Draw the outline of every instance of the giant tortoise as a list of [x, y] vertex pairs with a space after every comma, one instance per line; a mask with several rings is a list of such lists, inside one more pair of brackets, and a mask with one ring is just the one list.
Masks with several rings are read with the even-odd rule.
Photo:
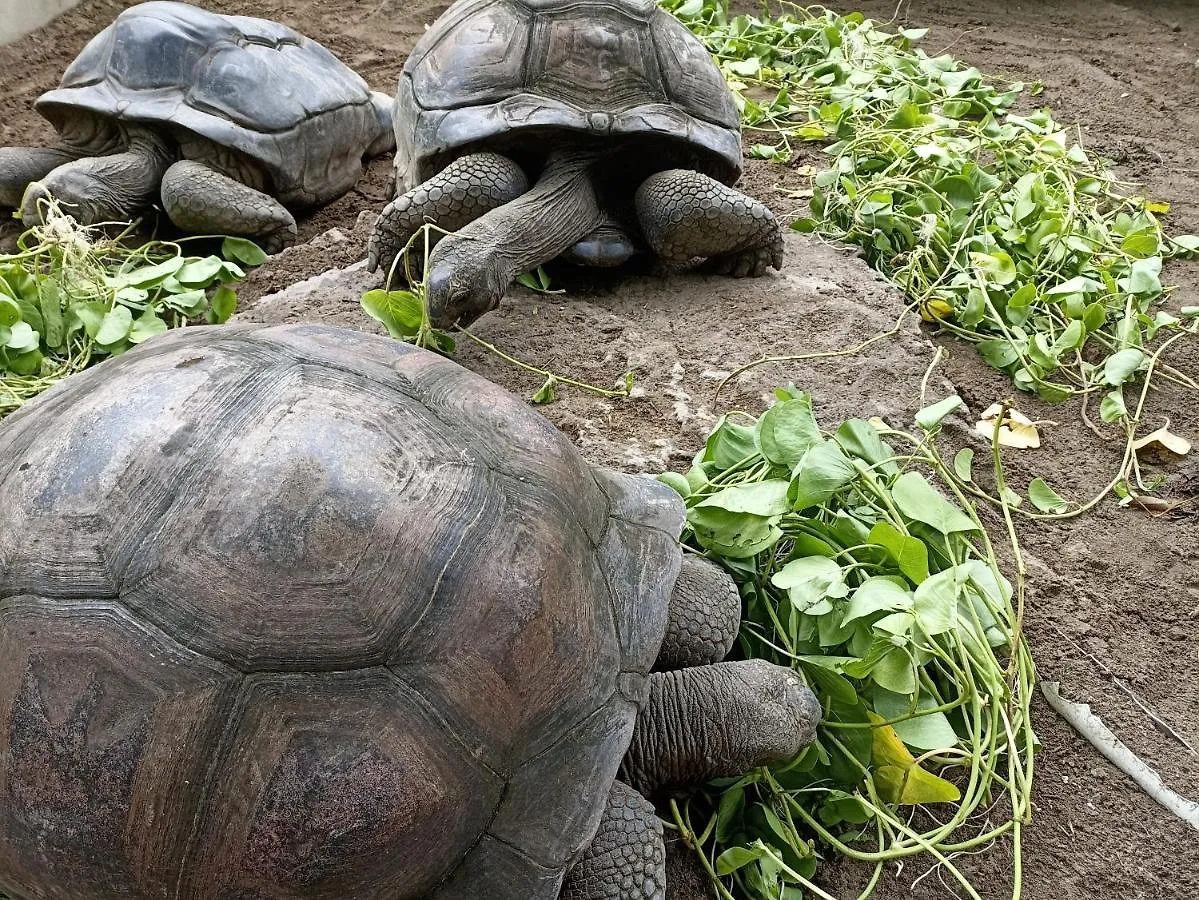
[[663, 831], [645, 797], [795, 755], [812, 737], [820, 709], [792, 671], [757, 660], [724, 662], [741, 612], [735, 586], [715, 565], [681, 553], [682, 502], [657, 481], [591, 467], [556, 428], [518, 399], [442, 357], [389, 340], [325, 326], [233, 326], [181, 329], [50, 389], [0, 426], [0, 787], [0, 890], [15, 898], [242, 900], [610, 900], [663, 897]]
[[250, 17], [219, 15], [182, 2], [147, 2], [126, 10], [91, 40], [67, 70], [59, 87], [40, 96], [35, 106], [60, 132], [55, 148], [0, 148], [0, 207], [20, 208], [26, 222], [41, 221], [43, 200], [51, 196], [83, 224], [123, 220], [158, 201], [174, 223], [184, 231], [251, 236], [273, 252], [295, 239], [296, 227], [291, 211], [324, 204], [348, 192], [363, 174], [363, 160], [392, 148], [391, 98], [370, 91], [364, 81], [322, 45], [278, 23]]
[[369, 247], [368, 268], [388, 267], [425, 221], [452, 233], [431, 254], [427, 282], [430, 311], [438, 324], [466, 323], [496, 305], [514, 277], [562, 254], [576, 263], [617, 266], [645, 245], [667, 264], [708, 257], [717, 271], [738, 276], [757, 275], [782, 264], [783, 242], [778, 224], [766, 206], [733, 189], [742, 169], [739, 114], [722, 74], [697, 38], [653, 0], [457, 0], [416, 44], [400, 76], [395, 112], [397, 185], [406, 192], [389, 203], [376, 223]]

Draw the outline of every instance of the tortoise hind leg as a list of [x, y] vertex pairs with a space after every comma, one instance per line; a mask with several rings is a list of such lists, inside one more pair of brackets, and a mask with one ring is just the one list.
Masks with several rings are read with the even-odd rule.
[[295, 220], [289, 211], [275, 199], [200, 162], [193, 160], [182, 160], [171, 165], [162, 179], [161, 196], [164, 210], [175, 225], [188, 232], [203, 234], [223, 234], [249, 237], [261, 244], [268, 253], [275, 253], [294, 242], [297, 232]]
[[[514, 200], [529, 190], [528, 178], [516, 163], [503, 155], [483, 152], [460, 158], [437, 175], [395, 199], [386, 206], [376, 223], [368, 247], [368, 271], [381, 267], [387, 271], [411, 238], [428, 221], [444, 231], [455, 232], [489, 212]], [[440, 239], [441, 234], [430, 234], [430, 248]], [[417, 252], [423, 255], [423, 246]]]
[[616, 221], [609, 217], [604, 217], [606, 221], [562, 255], [565, 260], [576, 265], [594, 267], [609, 268], [622, 265], [635, 254], [636, 248], [627, 234]]
[[0, 208], [20, 209], [26, 187], [31, 183], [39, 180], [61, 165], [79, 158], [81, 154], [61, 149], [12, 147], [0, 148]]
[[659, 172], [645, 180], [636, 193], [637, 214], [649, 246], [667, 263], [684, 263], [698, 257], [709, 258], [717, 272], [738, 277], [763, 275], [770, 266], [781, 270], [783, 258], [783, 237], [773, 213], [761, 203], [701, 173], [677, 169]]
[[665, 900], [665, 847], [662, 827], [651, 804], [635, 790], [617, 780], [613, 785], [595, 837], [581, 858], [567, 874], [559, 900]]

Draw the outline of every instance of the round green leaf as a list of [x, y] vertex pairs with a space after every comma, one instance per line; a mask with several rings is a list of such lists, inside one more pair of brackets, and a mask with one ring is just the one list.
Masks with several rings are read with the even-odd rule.
[[40, 337], [27, 322], [18, 321], [9, 328], [9, 334], [3, 348], [17, 354], [24, 354], [38, 349]]
[[226, 237], [222, 243], [221, 254], [228, 260], [236, 260], [252, 267], [261, 265], [267, 260], [267, 254], [255, 243], [244, 238], [234, 237]]
[[715, 507], [736, 513], [747, 513], [764, 517], [781, 515], [789, 510], [787, 499], [789, 483], [781, 480], [770, 480], [761, 482], [728, 487], [708, 497], [698, 504], [699, 507]]
[[158, 334], [165, 333], [168, 329], [167, 323], [160, 318], [151, 310], [146, 310], [133, 324], [129, 332], [128, 339], [131, 344], [138, 344]]
[[11, 327], [22, 319], [20, 308], [15, 301], [5, 296], [0, 296], [0, 327]]
[[1128, 348], [1118, 352], [1107, 358], [1104, 364], [1104, 380], [1108, 385], [1119, 386], [1130, 380], [1146, 361], [1147, 357], [1143, 351], [1137, 348]]
[[812, 412], [811, 399], [807, 394], [775, 404], [762, 415], [758, 427], [758, 440], [763, 456], [771, 462], [791, 469], [797, 464], [810, 447], [822, 442], [823, 438]]
[[131, 311], [126, 307], [118, 305], [111, 309], [104, 315], [95, 338], [97, 342], [102, 345], [116, 344], [123, 340], [129, 335], [133, 325], [133, 319]]

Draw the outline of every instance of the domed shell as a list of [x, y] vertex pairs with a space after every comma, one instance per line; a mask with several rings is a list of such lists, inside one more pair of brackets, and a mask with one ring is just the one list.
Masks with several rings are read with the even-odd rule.
[[606, 795], [625, 750], [664, 629], [668, 595], [680, 564], [681, 503], [655, 481], [591, 469], [557, 430], [518, 399], [447, 360], [387, 339], [316, 325], [233, 326], [174, 331], [59, 385], [0, 425], [0, 494], [6, 501], [0, 524], [0, 891], [16, 896], [120, 896], [130, 898], [496, 898], [556, 900], [564, 871], [593, 837]]
[[701, 167], [730, 185], [740, 176], [742, 162], [738, 113], [723, 76], [697, 38], [653, 0], [457, 0], [418, 41], [401, 74], [396, 105], [397, 172], [399, 183], [410, 187], [432, 176], [466, 149], [525, 132], [562, 131], [613, 137], [642, 136], [695, 156]]
[[257, 18], [220, 15], [183, 3], [150, 1], [123, 11], [111, 25], [95, 36], [67, 69], [59, 87], [41, 96], [35, 107], [61, 131], [77, 127], [80, 112], [92, 113], [99, 134], [114, 133], [119, 121], [148, 123], [184, 129], [261, 163], [273, 182], [271, 193], [287, 205], [302, 206], [322, 203], [347, 191], [363, 174], [363, 155], [389, 150], [393, 137], [389, 103], [371, 92], [363, 80], [320, 44], [280, 24]]

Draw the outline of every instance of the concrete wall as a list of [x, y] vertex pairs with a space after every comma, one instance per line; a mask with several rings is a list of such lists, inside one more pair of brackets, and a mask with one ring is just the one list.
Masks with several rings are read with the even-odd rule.
[[40, 27], [61, 13], [77, 5], [81, 0], [0, 0], [0, 44], [6, 44], [17, 40], [32, 31]]

